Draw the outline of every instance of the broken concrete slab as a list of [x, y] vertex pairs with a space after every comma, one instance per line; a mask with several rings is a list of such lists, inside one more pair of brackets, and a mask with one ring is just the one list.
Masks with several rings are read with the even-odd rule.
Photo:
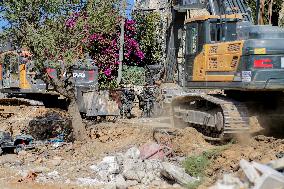
[[240, 161], [240, 166], [244, 172], [246, 176], [251, 183], [255, 183], [258, 178], [259, 180], [260, 176], [260, 175], [251, 163], [243, 159], [241, 160]]
[[265, 174], [259, 179], [258, 180], [253, 188], [254, 189], [284, 189], [284, 179], [276, 176], [272, 174]]
[[170, 180], [175, 181], [180, 184], [185, 185], [191, 182], [194, 182], [199, 180], [187, 174], [183, 168], [179, 167], [167, 162], [163, 162], [162, 164], [162, 168], [161, 173], [164, 177]]
[[262, 176], [258, 179], [256, 181], [255, 185], [253, 189], [268, 189], [266, 188], [284, 189], [284, 175], [272, 168], [266, 165], [261, 164], [256, 162], [252, 162], [252, 164], [258, 171], [262, 173]]
[[267, 164], [267, 165], [276, 170], [284, 170], [284, 157], [276, 160], [274, 160], [272, 161]]
[[272, 175], [279, 178], [279, 179], [283, 180], [284, 183], [284, 175], [281, 174], [281, 173], [266, 165], [261, 164], [256, 162], [252, 162], [252, 165], [260, 172], [264, 175]]
[[118, 163], [117, 158], [116, 156], [106, 156], [108, 157], [104, 157], [102, 161], [97, 165], [93, 165], [89, 167], [96, 172], [103, 171], [105, 171], [109, 173], [110, 174], [115, 174], [119, 173], [120, 169], [120, 167]]

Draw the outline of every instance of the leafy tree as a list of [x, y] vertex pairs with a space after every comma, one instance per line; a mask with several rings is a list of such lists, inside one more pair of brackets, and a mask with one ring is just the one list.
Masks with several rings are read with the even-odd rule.
[[160, 14], [157, 12], [149, 12], [137, 11], [133, 13], [133, 19], [135, 20], [136, 24], [135, 24], [137, 32], [136, 37], [135, 37], [139, 44], [141, 49], [144, 53], [145, 58], [144, 58], [142, 63], [145, 65], [151, 65], [159, 63], [162, 61], [163, 54], [162, 45], [162, 37], [163, 37], [161, 29], [161, 21], [160, 23], [161, 18]]
[[[115, 29], [118, 13], [115, 7], [117, 0], [109, 0], [107, 1], [95, 0], [86, 1], [80, 0], [5, 0], [0, 2], [1, 18], [7, 20], [9, 24], [4, 29], [4, 38], [11, 39], [16, 46], [21, 47], [26, 47], [32, 54], [39, 76], [50, 85], [52, 85], [57, 92], [69, 99], [70, 103], [68, 110], [72, 117], [72, 122], [75, 139], [80, 140], [85, 138], [85, 131], [76, 102], [76, 97], [74, 91], [74, 84], [72, 72], [75, 60], [83, 58], [82, 47], [93, 33], [110, 33]], [[54, 66], [57, 70], [57, 78], [51, 78], [46, 71], [46, 67]]]
[[[273, 0], [273, 4], [272, 13], [274, 16], [275, 14], [277, 18], [278, 16], [282, 6], [282, 0]], [[265, 1], [264, 13], [263, 18], [264, 24], [269, 24], [269, 7], [270, 1], [265, 0], [267, 1]], [[254, 0], [245, 0], [245, 1], [250, 8], [251, 8], [253, 17], [256, 22], [256, 13], [257, 15], [256, 6], [256, 1]], [[273, 22], [275, 23], [273, 24], [277, 24], [278, 20], [277, 20]]]

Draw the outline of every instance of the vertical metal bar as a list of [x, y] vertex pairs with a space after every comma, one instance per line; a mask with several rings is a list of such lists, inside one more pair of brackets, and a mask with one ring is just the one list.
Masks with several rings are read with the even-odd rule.
[[125, 26], [125, 19], [126, 15], [125, 17], [126, 1], [124, 0], [122, 0], [121, 5], [121, 27], [120, 42], [119, 59], [120, 64], [119, 65], [118, 71], [117, 84], [119, 85], [121, 81], [122, 77], [123, 62], [124, 54], [124, 38], [125, 28], [124, 30]]

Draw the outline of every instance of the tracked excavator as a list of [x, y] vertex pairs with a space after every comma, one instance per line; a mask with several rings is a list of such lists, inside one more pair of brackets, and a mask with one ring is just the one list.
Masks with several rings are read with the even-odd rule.
[[[44, 82], [41, 78], [37, 77], [35, 65], [31, 58], [32, 57], [31, 53], [25, 50], [14, 51], [12, 47], [0, 47], [0, 118], [7, 118], [18, 113], [21, 106], [43, 106], [47, 108], [56, 108], [67, 109], [68, 104], [67, 100], [55, 91], [53, 87]], [[83, 64], [83, 60], [78, 59], [74, 64], [73, 73], [75, 93], [78, 106], [83, 118], [92, 119], [96, 119], [99, 117], [104, 119], [107, 118], [114, 121], [120, 114], [118, 102], [111, 97], [112, 94], [110, 90], [99, 90], [98, 85], [98, 69], [91, 58], [86, 57], [87, 65]], [[57, 69], [54, 67], [49, 67], [46, 71], [51, 78], [57, 77]]]
[[[243, 0], [210, 0], [206, 1], [192, 0], [179, 1], [176, 10], [189, 9], [197, 9], [206, 8], [209, 14], [201, 16], [188, 18], [184, 21], [185, 41], [184, 63], [182, 65], [182, 69], [177, 69], [176, 57], [168, 52], [168, 56], [165, 66], [165, 81], [169, 82], [173, 80], [176, 69], [177, 70], [179, 81], [182, 91], [172, 99], [172, 106], [173, 120], [175, 127], [179, 127], [181, 121], [188, 126], [194, 127], [209, 139], [214, 140], [219, 140], [231, 138], [236, 134], [248, 133], [250, 129], [250, 118], [253, 114], [257, 116], [257, 122], [264, 126], [273, 121], [275, 127], [277, 123], [281, 123], [284, 117], [284, 105], [283, 101], [284, 79], [284, 29], [279, 27], [267, 25], [255, 25], [251, 12]], [[168, 49], [177, 49], [174, 45], [174, 39], [169, 38]]]

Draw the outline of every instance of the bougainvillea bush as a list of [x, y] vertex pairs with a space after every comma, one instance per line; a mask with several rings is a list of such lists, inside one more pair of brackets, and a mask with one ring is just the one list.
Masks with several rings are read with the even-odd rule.
[[[89, 52], [89, 53], [95, 62], [99, 69], [99, 84], [101, 88], [111, 88], [116, 87], [116, 80], [118, 67], [121, 62], [119, 62], [119, 47], [120, 29], [119, 22], [117, 22], [116, 30], [111, 33], [95, 33], [90, 35], [85, 41], [84, 50]], [[124, 47], [124, 59], [122, 63], [123, 65], [134, 66], [140, 65], [144, 59], [144, 53], [140, 49], [138, 42], [135, 39], [136, 32], [135, 25], [135, 21], [126, 19], [125, 24], [125, 33], [124, 38], [125, 42]]]

